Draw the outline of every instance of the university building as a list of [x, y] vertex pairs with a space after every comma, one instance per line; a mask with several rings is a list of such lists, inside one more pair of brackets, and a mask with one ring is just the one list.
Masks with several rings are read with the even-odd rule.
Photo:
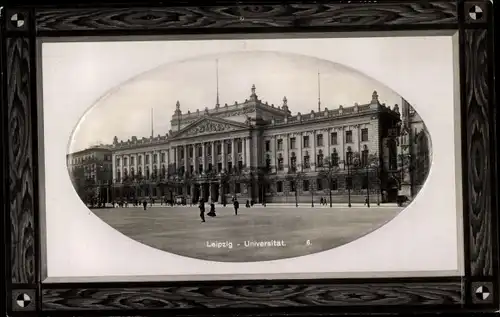
[[69, 154], [66, 158], [68, 171], [71, 179], [79, 196], [86, 202], [93, 200], [109, 201], [111, 195], [112, 173], [112, 152], [110, 146], [98, 145], [80, 151]]
[[[430, 160], [428, 136], [422, 121], [408, 103], [402, 99], [402, 114], [398, 105], [390, 107], [380, 103], [377, 91], [366, 98], [367, 102], [329, 109], [292, 114], [289, 109], [289, 102], [285, 96], [280, 105], [269, 104], [259, 99], [254, 85], [245, 101], [222, 105], [217, 102], [214, 108], [194, 111], [182, 111], [181, 103], [177, 101], [168, 134], [140, 138], [133, 136], [127, 140], [119, 140], [115, 137], [111, 146], [112, 162], [113, 196], [122, 199], [170, 199], [179, 195], [195, 202], [200, 198], [222, 202], [236, 196], [242, 200], [251, 199], [257, 202], [319, 202], [321, 196], [336, 202], [363, 202], [367, 196], [371, 202], [395, 201], [399, 194], [409, 195], [417, 191], [425, 179]], [[419, 168], [405, 166], [406, 162], [419, 161]], [[417, 155], [426, 155], [427, 159], [417, 159]], [[405, 192], [407, 182], [413, 190]], [[419, 144], [406, 144], [411, 139], [412, 143], [418, 139]], [[428, 145], [426, 149], [421, 146], [422, 142]]]

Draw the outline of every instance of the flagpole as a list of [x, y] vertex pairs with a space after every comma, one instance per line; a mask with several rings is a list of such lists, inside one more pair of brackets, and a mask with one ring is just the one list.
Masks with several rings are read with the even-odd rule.
[[321, 112], [321, 92], [320, 77], [320, 73], [318, 70], [318, 112]]
[[153, 108], [151, 108], [151, 136], [154, 137], [154, 133], [153, 122]]
[[218, 107], [220, 106], [219, 99], [219, 70], [218, 59], [216, 59], [216, 106]]

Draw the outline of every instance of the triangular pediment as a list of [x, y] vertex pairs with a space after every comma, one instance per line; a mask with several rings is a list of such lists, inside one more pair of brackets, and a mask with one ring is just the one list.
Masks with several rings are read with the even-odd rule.
[[195, 137], [201, 135], [205, 135], [230, 132], [245, 129], [249, 129], [247, 125], [241, 123], [223, 119], [211, 117], [207, 117], [200, 118], [200, 119], [187, 126], [177, 133], [173, 138], [180, 138]]

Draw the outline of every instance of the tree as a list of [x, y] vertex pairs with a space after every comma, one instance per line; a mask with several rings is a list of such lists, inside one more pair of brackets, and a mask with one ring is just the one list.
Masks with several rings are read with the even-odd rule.
[[[185, 188], [190, 188], [194, 182], [195, 180], [195, 176], [191, 173], [184, 173], [183, 182], [183, 184], [187, 187]], [[194, 200], [192, 198], [190, 201], [191, 205], [193, 201]], [[193, 194], [195, 193], [191, 192], [191, 197], [193, 198]], [[187, 198], [187, 194], [185, 195]], [[187, 191], [185, 192], [187, 193]]]
[[260, 192], [261, 202], [264, 206], [266, 203], [266, 199], [267, 189], [270, 185], [271, 183], [270, 176], [271, 168], [268, 166], [264, 166], [266, 167], [259, 168], [257, 172], [257, 176], [259, 185]]
[[225, 204], [226, 202], [226, 193], [227, 195], [226, 189], [229, 185], [231, 180], [231, 176], [225, 171], [224, 171], [219, 174], [221, 186], [221, 203]]
[[323, 164], [320, 171], [319, 172], [320, 179], [326, 179], [328, 184], [329, 190], [329, 195], [330, 207], [334, 206], [333, 205], [332, 200], [332, 195], [333, 179], [337, 176], [339, 172], [339, 168], [338, 163], [333, 161], [331, 157], [328, 157], [324, 159]]
[[236, 184], [240, 184], [248, 182], [247, 181], [246, 176], [244, 173], [243, 169], [240, 169], [235, 167], [231, 170], [230, 175], [230, 177], [232, 182], [233, 188], [232, 192], [233, 196], [236, 196]]
[[295, 203], [297, 208], [298, 206], [298, 201], [299, 189], [305, 177], [305, 173], [301, 172], [292, 172], [287, 174], [286, 179], [290, 184], [291, 186], [292, 182], [295, 186], [294, 185], [295, 192], [294, 190], [295, 196]]

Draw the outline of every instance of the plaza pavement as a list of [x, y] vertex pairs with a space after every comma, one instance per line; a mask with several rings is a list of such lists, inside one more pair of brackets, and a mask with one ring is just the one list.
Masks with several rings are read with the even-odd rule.
[[[208, 260], [228, 262], [244, 262], [272, 260], [306, 255], [331, 249], [357, 239], [375, 230], [394, 218], [404, 208], [385, 205], [368, 208], [362, 204], [353, 205], [350, 209], [344, 204], [338, 204], [333, 208], [326, 206], [313, 207], [301, 203], [298, 208], [294, 205], [275, 205], [269, 204], [265, 207], [257, 205], [250, 208], [241, 207], [236, 217], [231, 205], [216, 207], [217, 216], [213, 218], [206, 216], [206, 222], [202, 223], [199, 217], [199, 209], [194, 206], [173, 207], [156, 204], [153, 209], [148, 205], [147, 211], [140, 207], [97, 209], [92, 211], [104, 221], [119, 231], [135, 240], [158, 249], [184, 256]], [[248, 241], [257, 242], [265, 241], [267, 242], [248, 247]]]

